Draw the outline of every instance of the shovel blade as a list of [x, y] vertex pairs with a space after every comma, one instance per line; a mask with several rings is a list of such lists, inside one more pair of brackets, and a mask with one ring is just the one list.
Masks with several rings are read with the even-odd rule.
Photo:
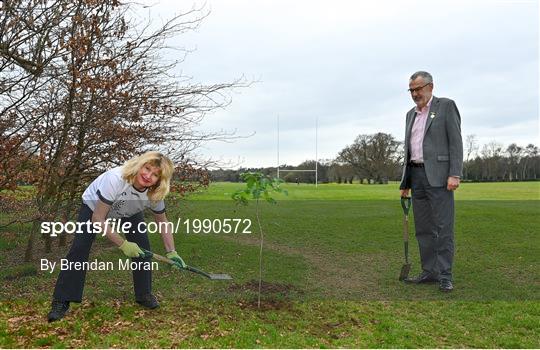
[[404, 264], [401, 269], [400, 275], [399, 277], [399, 281], [403, 281], [408, 278], [411, 267], [411, 264]]
[[219, 274], [209, 273], [189, 265], [185, 267], [186, 270], [199, 274], [208, 278], [211, 280], [232, 280], [231, 276], [227, 274]]
[[230, 275], [226, 274], [214, 274], [210, 273], [208, 277], [209, 279], [214, 280], [231, 280], [233, 279]]

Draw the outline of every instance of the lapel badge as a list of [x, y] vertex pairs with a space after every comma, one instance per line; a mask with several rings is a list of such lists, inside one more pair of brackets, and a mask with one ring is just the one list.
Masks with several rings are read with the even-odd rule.
[[431, 112], [430, 117], [432, 119], [434, 119], [436, 115], [435, 114], [434, 112]]

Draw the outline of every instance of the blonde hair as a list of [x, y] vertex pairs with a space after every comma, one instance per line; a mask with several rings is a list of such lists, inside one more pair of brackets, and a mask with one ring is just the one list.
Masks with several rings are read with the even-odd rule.
[[158, 152], [154, 151], [150, 151], [138, 156], [137, 156], [125, 162], [123, 166], [122, 173], [123, 179], [132, 184], [139, 171], [145, 164], [149, 163], [149, 164], [160, 168], [160, 177], [157, 183], [148, 189], [148, 198], [154, 202], [164, 199], [169, 192], [170, 188], [170, 183], [174, 170], [174, 164], [169, 158]]

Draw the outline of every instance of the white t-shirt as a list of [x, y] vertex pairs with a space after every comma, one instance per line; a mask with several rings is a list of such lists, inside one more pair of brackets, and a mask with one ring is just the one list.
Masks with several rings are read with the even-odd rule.
[[107, 218], [125, 218], [136, 214], [149, 207], [155, 214], [165, 213], [165, 205], [163, 200], [153, 203], [148, 199], [147, 190], [143, 191], [139, 191], [128, 182], [122, 178], [122, 167], [116, 167], [102, 174], [89, 185], [82, 195], [83, 202], [88, 205], [94, 212], [98, 199], [112, 206], [108, 214]]

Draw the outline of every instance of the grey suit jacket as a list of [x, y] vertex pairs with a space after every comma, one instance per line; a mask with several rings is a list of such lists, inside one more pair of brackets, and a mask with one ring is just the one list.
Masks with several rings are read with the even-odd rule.
[[[446, 98], [438, 98], [433, 96], [425, 127], [423, 143], [423, 157], [425, 170], [430, 186], [437, 187], [446, 187], [448, 176], [462, 176], [463, 162], [463, 148], [460, 123], [461, 119], [457, 106], [453, 100]], [[410, 167], [406, 165], [410, 162], [410, 145], [411, 131], [416, 115], [415, 108], [413, 108], [406, 114], [406, 129], [404, 150], [405, 154], [402, 178], [400, 185], [400, 189], [411, 188], [410, 171]]]

